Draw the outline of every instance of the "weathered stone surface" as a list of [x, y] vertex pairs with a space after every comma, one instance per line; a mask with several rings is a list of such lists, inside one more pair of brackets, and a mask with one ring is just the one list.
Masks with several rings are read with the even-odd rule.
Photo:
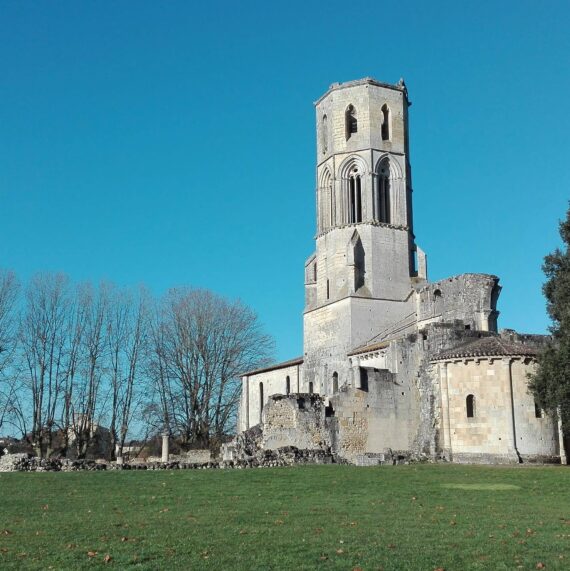
[[[555, 419], [537, 416], [527, 390], [526, 375], [530, 370], [542, 338], [506, 332], [499, 339], [497, 302], [501, 289], [497, 275], [468, 273], [429, 283], [426, 256], [415, 242], [408, 132], [408, 94], [404, 81], [391, 85], [366, 78], [332, 86], [316, 103], [317, 139], [316, 189], [317, 217], [316, 250], [305, 262], [304, 355], [300, 358], [243, 375], [238, 431], [242, 433], [258, 423], [263, 431], [255, 434], [255, 447], [269, 452], [284, 446], [329, 452], [335, 459], [357, 463], [391, 462], [436, 460], [516, 462], [560, 457], [560, 448]], [[246, 450], [240, 436], [224, 450], [229, 461], [251, 461], [260, 454]], [[479, 404], [477, 418], [467, 418], [466, 397], [472, 394]], [[306, 395], [311, 395], [311, 406], [305, 406]]]

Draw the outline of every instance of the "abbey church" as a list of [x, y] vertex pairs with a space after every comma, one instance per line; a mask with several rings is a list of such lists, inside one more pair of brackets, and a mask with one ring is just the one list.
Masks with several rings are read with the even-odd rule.
[[497, 330], [497, 303], [501, 288], [497, 276], [482, 274], [463, 274], [432, 283], [428, 280], [426, 256], [416, 242], [413, 221], [413, 190], [409, 148], [408, 115], [410, 104], [403, 79], [395, 86], [369, 78], [333, 85], [316, 103], [317, 145], [316, 176], [316, 250], [305, 262], [304, 344], [302, 357], [243, 374], [238, 429], [241, 434], [257, 426], [263, 449], [274, 450], [284, 446], [329, 451], [339, 459], [358, 464], [375, 464], [389, 457], [420, 457], [458, 462], [491, 462], [560, 461], [560, 434], [558, 423], [538, 408], [527, 390], [527, 373], [531, 371], [544, 337]]

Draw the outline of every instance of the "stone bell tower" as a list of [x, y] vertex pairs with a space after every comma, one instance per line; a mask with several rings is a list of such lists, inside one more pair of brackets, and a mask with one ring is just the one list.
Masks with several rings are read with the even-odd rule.
[[408, 120], [409, 99], [404, 81], [392, 86], [367, 78], [334, 85], [316, 102], [317, 144], [317, 221], [316, 252], [305, 263], [304, 364], [304, 387], [329, 396], [350, 379], [346, 356], [348, 352], [365, 343], [381, 331], [395, 326], [414, 311], [413, 284], [426, 279], [425, 257], [415, 244], [413, 229], [411, 171], [409, 159]]

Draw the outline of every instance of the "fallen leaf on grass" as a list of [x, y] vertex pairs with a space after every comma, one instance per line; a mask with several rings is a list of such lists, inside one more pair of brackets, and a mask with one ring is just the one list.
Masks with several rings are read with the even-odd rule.
[[243, 529], [239, 531], [240, 536], [241, 535], [244, 535], [248, 533], [247, 530]]
[[45, 504], [41, 509], [45, 511], [47, 511], [49, 509], [49, 505], [47, 504]]
[[121, 536], [121, 542], [125, 542], [128, 541], [129, 538], [127, 536], [123, 536], [122, 538]]
[[280, 519], [275, 520], [275, 525], [283, 525], [284, 523], [284, 521]]
[[12, 535], [12, 532], [10, 530], [6, 529], [2, 530], [1, 534], [4, 535]]
[[396, 545], [394, 544], [389, 544], [386, 546], [390, 549], [395, 549], [396, 547]]
[[73, 549], [78, 546], [77, 545], [72, 543], [67, 544], [67, 549]]
[[92, 558], [96, 557], [98, 552], [96, 551], [88, 551], [87, 554], [88, 557]]
[[324, 561], [328, 560], [328, 556], [326, 554], [322, 554], [319, 559], [322, 561]]
[[336, 553], [339, 555], [344, 553], [344, 550], [340, 548], [336, 550]]
[[163, 508], [163, 509], [158, 512], [160, 513], [164, 513], [169, 511], [169, 508]]
[[539, 561], [536, 565], [536, 569], [542, 569], [546, 568], [546, 565], [544, 563], [540, 562]]
[[112, 561], [112, 557], [108, 554], [106, 554], [103, 560], [105, 564], [106, 563], [110, 563]]

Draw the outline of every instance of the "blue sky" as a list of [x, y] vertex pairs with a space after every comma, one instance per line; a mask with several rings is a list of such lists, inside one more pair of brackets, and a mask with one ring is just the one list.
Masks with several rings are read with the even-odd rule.
[[415, 223], [418, 244], [427, 252], [431, 280], [465, 272], [496, 273], [502, 282], [499, 326], [544, 333], [548, 325], [541, 293], [543, 256], [558, 244], [557, 220], [564, 216], [570, 196], [570, 113], [570, 4], [566, 2], [324, 2], [138, 2], [1, 2], [0, 12], [0, 267], [15, 269], [23, 281], [37, 271], [64, 271], [77, 281], [109, 280], [121, 285], [147, 284], [157, 295], [175, 285], [192, 285], [241, 299], [254, 308], [277, 342], [277, 358], [286, 359], [302, 353], [303, 264], [314, 248], [315, 132], [313, 102], [334, 82], [370, 76], [389, 83], [405, 77], [413, 104], [410, 114]]

